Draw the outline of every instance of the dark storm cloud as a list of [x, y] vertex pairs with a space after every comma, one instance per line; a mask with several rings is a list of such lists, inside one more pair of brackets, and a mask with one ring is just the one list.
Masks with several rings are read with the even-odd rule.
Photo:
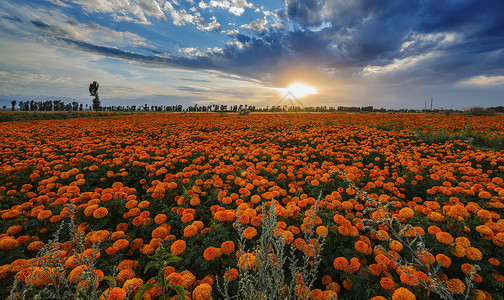
[[302, 1], [292, 0], [286, 0], [287, 10], [287, 14], [290, 19], [291, 20], [307, 26], [315, 26], [320, 25], [322, 21], [320, 17], [320, 12], [323, 7], [324, 2], [319, 0], [306, 0]]

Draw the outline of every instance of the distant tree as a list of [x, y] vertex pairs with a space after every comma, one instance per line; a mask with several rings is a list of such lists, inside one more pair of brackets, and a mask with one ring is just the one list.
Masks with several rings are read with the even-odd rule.
[[98, 92], [99, 85], [97, 81], [93, 81], [89, 86], [89, 90], [90, 96], [93, 96], [94, 98], [92, 102], [92, 104], [93, 110], [97, 111], [100, 110], [101, 104]]
[[3, 105], [3, 111], [5, 111], [7, 109], [6, 105]]
[[21, 111], [22, 111], [24, 107], [24, 101], [20, 101], [18, 104], [20, 112]]

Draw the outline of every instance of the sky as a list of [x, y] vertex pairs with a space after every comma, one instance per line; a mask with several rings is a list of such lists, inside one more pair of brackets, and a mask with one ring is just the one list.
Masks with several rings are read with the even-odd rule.
[[421, 109], [433, 99], [433, 108], [465, 109], [476, 106], [489, 107], [504, 104], [504, 0], [256, 0], [1, 0], [0, 5], [0, 97], [1, 105], [10, 105], [10, 100], [76, 99], [81, 102], [91, 104], [88, 87], [92, 81], [98, 81], [102, 105], [173, 105], [246, 104], [260, 107], [286, 104], [282, 92], [295, 81], [316, 88], [317, 93], [312, 93], [296, 102], [302, 106], [365, 106]]

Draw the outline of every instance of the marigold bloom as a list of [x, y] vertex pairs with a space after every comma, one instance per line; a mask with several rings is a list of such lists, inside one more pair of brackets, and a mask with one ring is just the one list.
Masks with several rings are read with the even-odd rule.
[[410, 218], [414, 216], [414, 210], [408, 207], [404, 207], [406, 208], [402, 208], [399, 212], [399, 216], [400, 215], [405, 218]]
[[5, 238], [0, 239], [0, 250], [10, 250], [16, 248], [18, 245], [19, 244], [17, 240], [10, 236]]
[[220, 248], [210, 247], [206, 249], [205, 250], [203, 255], [206, 260], [209, 261], [213, 260], [221, 256], [222, 256], [222, 252]]
[[456, 279], [451, 279], [446, 282], [447, 289], [452, 293], [455, 294], [463, 294], [466, 288], [465, 284], [461, 281], [463, 280], [458, 279], [454, 278]]
[[253, 227], [248, 227], [244, 230], [243, 231], [243, 235], [245, 238], [250, 240], [251, 239], [257, 235], [257, 230]]
[[179, 255], [183, 253], [185, 251], [186, 247], [186, 242], [183, 240], [175, 240], [170, 247], [170, 249], [171, 253], [175, 255]]
[[438, 232], [436, 235], [436, 239], [440, 242], [447, 245], [452, 244], [454, 240], [451, 234], [446, 232]]
[[221, 249], [223, 254], [229, 254], [233, 253], [235, 249], [235, 245], [233, 241], [226, 241], [221, 244]]
[[124, 269], [120, 271], [119, 272], [116, 277], [117, 280], [122, 283], [129, 279], [131, 279], [135, 277], [135, 272], [131, 269]]
[[501, 264], [499, 260], [495, 258], [489, 258], [489, 263], [495, 266], [499, 266]]
[[198, 227], [195, 227], [197, 226], [190, 224], [192, 225], [188, 225], [184, 230], [184, 237], [191, 237], [195, 236], [198, 232]]
[[27, 246], [27, 250], [32, 251], [38, 251], [43, 248], [45, 244], [41, 241], [33, 241]]
[[107, 208], [103, 207], [101, 207], [97, 209], [93, 212], [93, 217], [97, 219], [105, 217], [108, 213], [108, 212]]
[[438, 262], [443, 267], [448, 268], [451, 264], [451, 259], [447, 256], [443, 254], [437, 254], [436, 257], [436, 262]]
[[192, 294], [192, 299], [195, 300], [209, 300], [213, 299], [211, 295], [212, 295], [212, 287], [208, 284], [205, 283], [198, 285], [194, 290]]
[[236, 280], [238, 277], [239, 273], [237, 269], [233, 268], [228, 272], [225, 272], [224, 277], [227, 280], [231, 282]]
[[115, 287], [110, 291], [105, 290], [100, 298], [100, 299], [115, 300], [124, 300], [126, 297], [126, 292], [124, 289], [117, 287]]
[[346, 270], [344, 269], [348, 268], [349, 264], [348, 260], [344, 257], [339, 257], [335, 259], [333, 263], [334, 267], [338, 270]]
[[402, 287], [395, 290], [392, 296], [392, 300], [416, 300], [416, 296], [408, 289]]
[[480, 250], [474, 247], [469, 247], [467, 248], [466, 249], [466, 257], [471, 260], [478, 261], [482, 259], [482, 254]]
[[395, 283], [392, 279], [385, 277], [383, 277], [380, 281], [380, 285], [385, 289], [390, 290], [394, 289], [396, 284]]
[[168, 230], [164, 227], [161, 227], [161, 226], [153, 230], [151, 234], [152, 238], [161, 238], [161, 239], [165, 238], [168, 234]]
[[129, 288], [135, 293], [136, 293], [139, 291], [143, 284], [143, 280], [139, 278], [131, 278], [133, 279], [126, 280], [124, 284], [123, 285], [123, 289], [126, 290]]

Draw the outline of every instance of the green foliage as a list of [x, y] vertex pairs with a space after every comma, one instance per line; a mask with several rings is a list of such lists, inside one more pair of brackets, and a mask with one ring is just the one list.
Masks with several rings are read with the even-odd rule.
[[178, 285], [170, 285], [171, 278], [165, 278], [165, 268], [169, 265], [178, 262], [182, 259], [179, 257], [174, 255], [165, 249], [163, 245], [159, 243], [159, 246], [156, 251], [155, 255], [148, 256], [150, 260], [146, 265], [144, 269], [144, 273], [148, 273], [148, 272], [152, 267], [157, 271], [157, 275], [156, 279], [154, 283], [148, 283], [143, 285], [134, 300], [140, 300], [145, 292], [152, 286], [157, 286], [161, 287], [162, 291], [161, 299], [165, 300], [168, 295], [168, 292], [170, 289], [175, 291], [179, 297], [179, 299], [185, 300], [185, 292], [183, 287]]

